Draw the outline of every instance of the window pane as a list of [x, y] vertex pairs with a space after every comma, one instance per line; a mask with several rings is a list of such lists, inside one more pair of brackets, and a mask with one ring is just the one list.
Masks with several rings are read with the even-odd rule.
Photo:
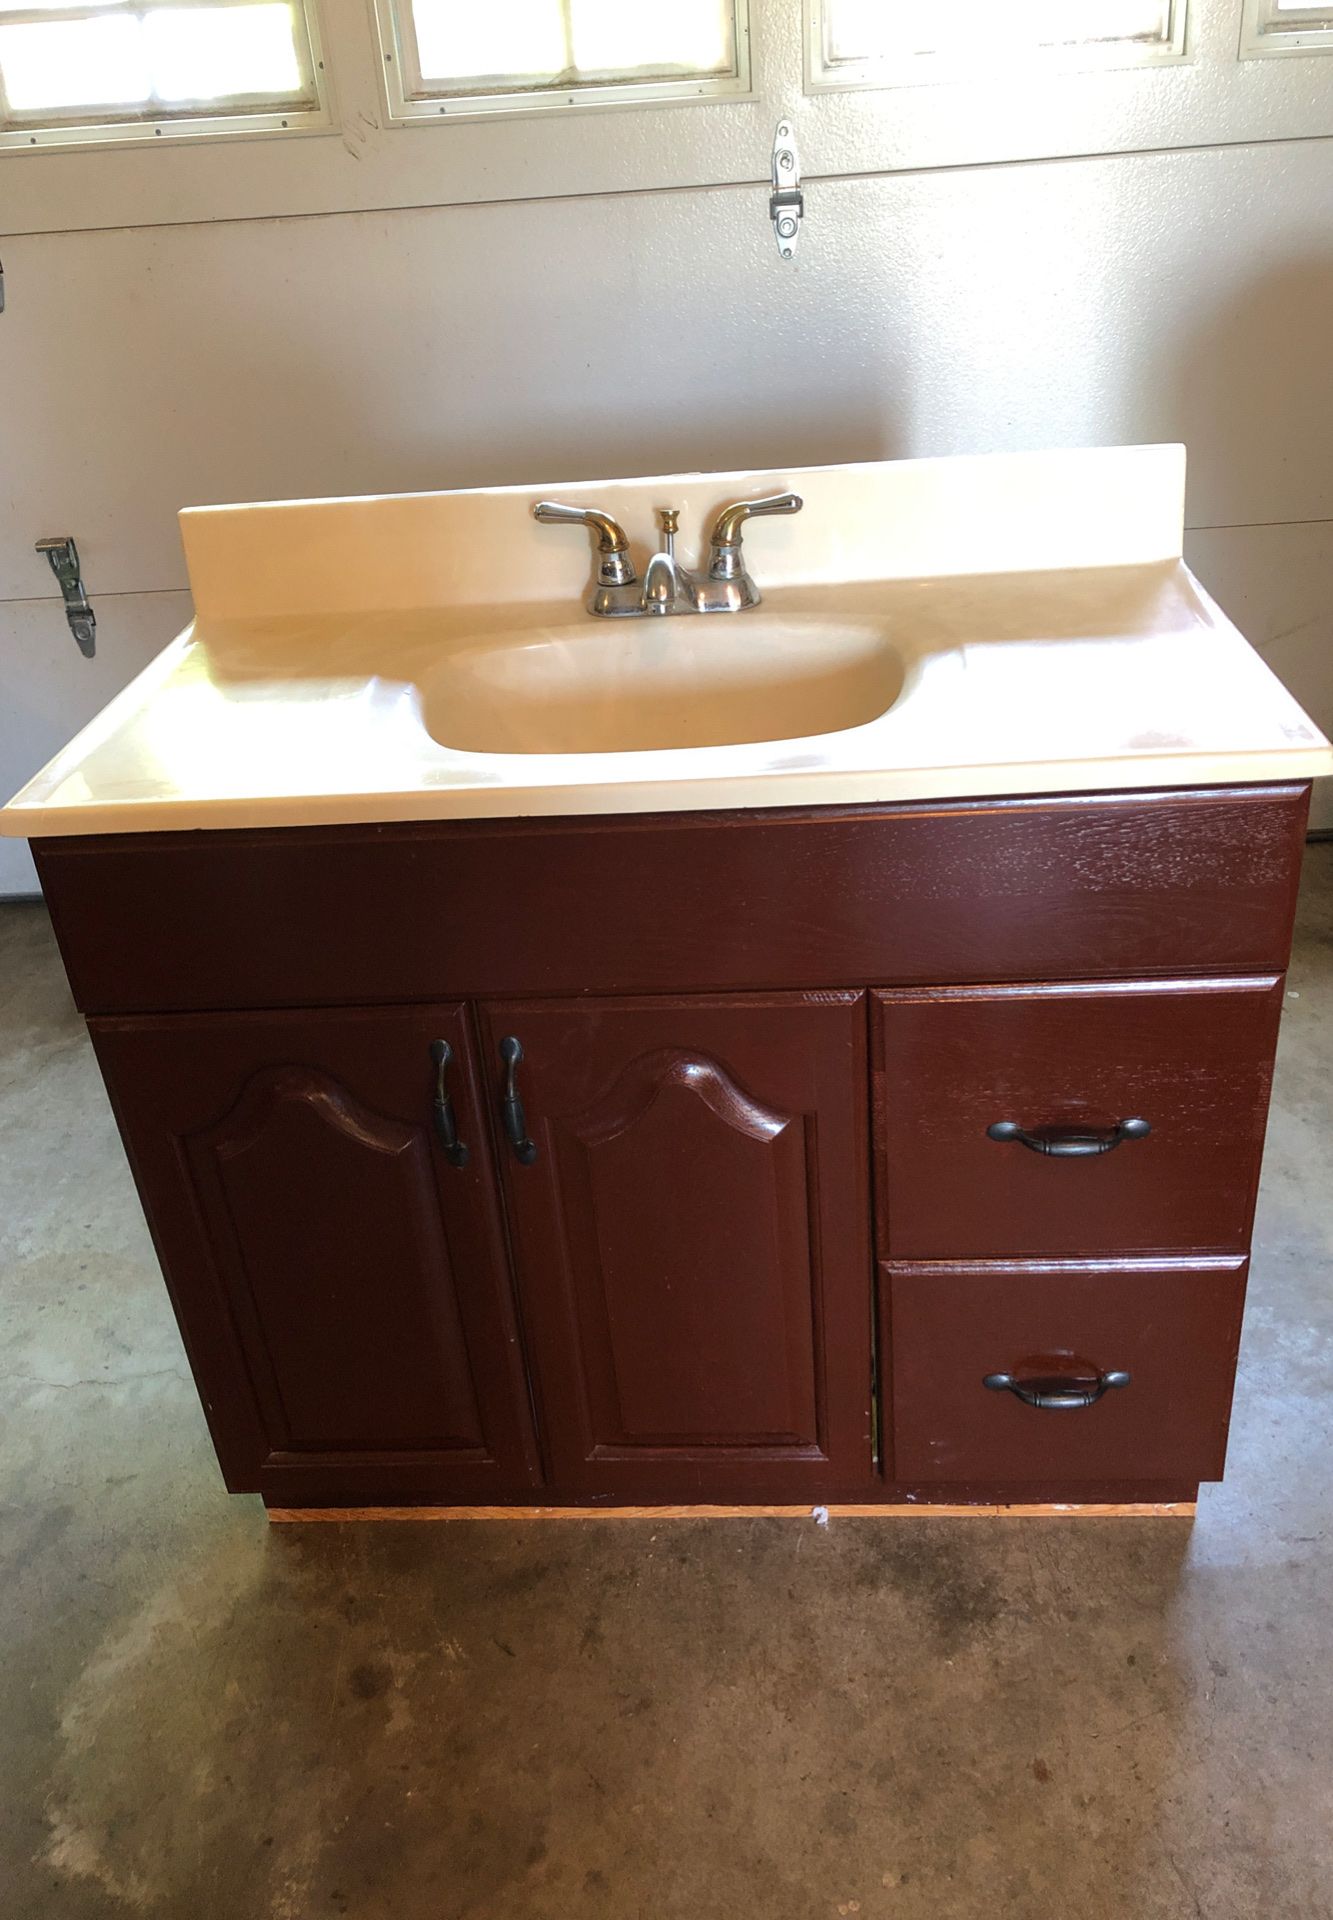
[[734, 0], [488, 0], [399, 0], [411, 8], [422, 84], [438, 92], [509, 91], [655, 77], [726, 74], [735, 70]]
[[422, 78], [432, 81], [494, 82], [514, 75], [529, 83], [552, 82], [564, 71], [567, 61], [567, 41], [559, 0], [508, 0], [508, 4], [477, 6], [474, 0], [415, 0], [412, 10]]
[[133, 105], [147, 99], [152, 88], [137, 18], [121, 16], [87, 20], [0, 26], [0, 74], [9, 106], [16, 112], [85, 107]]
[[294, 96], [302, 91], [302, 76], [295, 45], [291, 12], [286, 4], [263, 4], [254, 6], [164, 8], [151, 11], [144, 17], [144, 33], [154, 92], [162, 102], [201, 102], [233, 96]]
[[716, 0], [671, 0], [671, 4], [652, 4], [652, 0], [570, 0], [574, 64], [581, 72], [721, 72], [733, 66], [731, 7]]
[[[14, 6], [0, 0], [0, 144], [9, 145], [43, 132], [82, 140], [98, 127], [126, 137], [139, 137], [144, 122], [271, 113], [318, 111], [321, 103], [301, 0], [254, 0], [254, 4], [156, 4], [147, 0], [76, 0], [82, 18], [59, 18], [58, 0], [23, 0], [27, 18], [13, 19]], [[53, 17], [32, 19], [38, 9]]]
[[826, 0], [830, 59], [843, 60], [935, 53], [980, 57], [1034, 47], [1086, 44], [1122, 40], [1166, 40], [1170, 30], [1170, 0], [1008, 0], [1006, 5], [994, 0]]
[[128, 5], [128, 0], [0, 0], [0, 18], [7, 14], [20, 13], [27, 14], [36, 12], [56, 14], [77, 8], [81, 13], [93, 8], [123, 6]]

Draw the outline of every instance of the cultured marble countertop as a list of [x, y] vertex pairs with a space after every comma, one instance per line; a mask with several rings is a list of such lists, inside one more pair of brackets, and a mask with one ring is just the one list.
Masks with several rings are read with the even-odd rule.
[[[1028, 569], [913, 573], [911, 544], [888, 556], [883, 579], [863, 552], [853, 580], [795, 579], [793, 520], [766, 581], [760, 522], [746, 531], [750, 563], [765, 589], [763, 606], [743, 614], [605, 623], [581, 611], [587, 544], [560, 545], [560, 594], [538, 578], [525, 597], [488, 605], [466, 580], [450, 604], [359, 606], [374, 590], [328, 592], [345, 603], [310, 612], [262, 609], [210, 586], [210, 570], [226, 580], [226, 541], [281, 538], [281, 507], [227, 524], [224, 509], [199, 514], [195, 622], [0, 812], [0, 831], [32, 836], [170, 829], [868, 803], [1033, 793], [1300, 780], [1333, 773], [1333, 749], [1178, 558], [1179, 499], [1163, 481], [1166, 539], [1137, 539], [1115, 563], [1059, 567], [1050, 553]], [[580, 732], [596, 728], [599, 701], [611, 727], [627, 685], [654, 703], [669, 736], [673, 699], [686, 719], [709, 694], [680, 694], [716, 672], [717, 646], [728, 647], [727, 699], [784, 672], [801, 707], [801, 673], [810, 674], [809, 710], [838, 711], [843, 677], [852, 708], [896, 696], [886, 712], [857, 725], [741, 745], [659, 746], [642, 751], [524, 752], [526, 725], [548, 725], [563, 696], [578, 703]], [[536, 722], [498, 686], [506, 751], [475, 750], [464, 690], [506, 652], [543, 647], [545, 704]], [[881, 468], [688, 478], [695, 497], [732, 498], [787, 480], [820, 498], [820, 482]], [[537, 552], [526, 524], [534, 489], [400, 498], [499, 502], [525, 523], [523, 552]], [[676, 481], [603, 484], [613, 509], [618, 485], [634, 510]], [[392, 506], [381, 502], [308, 503], [286, 527], [325, 527], [321, 509]], [[985, 465], [978, 462], [895, 463], [895, 486], [906, 468]], [[1179, 449], [1135, 449], [1103, 455], [1175, 455]], [[995, 539], [970, 557], [993, 562]], [[1006, 457], [991, 462], [1001, 492]], [[1073, 541], [1075, 559], [1098, 551]]]

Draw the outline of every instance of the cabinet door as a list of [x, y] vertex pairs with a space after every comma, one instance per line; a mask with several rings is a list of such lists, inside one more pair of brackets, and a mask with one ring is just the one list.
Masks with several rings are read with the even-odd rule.
[[864, 996], [835, 993], [489, 1004], [483, 1011], [488, 1073], [502, 1101], [507, 1037], [522, 1044], [514, 1078], [528, 1144], [521, 1153], [502, 1135], [500, 1144], [521, 1296], [533, 1340], [539, 1402], [554, 1481], [562, 1492], [627, 1500], [796, 1500], [864, 1486], [871, 1475], [871, 1316]]
[[[479, 1499], [534, 1483], [535, 1455], [491, 1162], [463, 1008], [455, 1006], [404, 1011], [202, 1015], [94, 1021], [92, 1031], [229, 1485], [291, 1505], [441, 1498]], [[463, 1152], [449, 1150], [440, 1093], [447, 1094]], [[440, 1084], [439, 1041], [450, 1048]]]

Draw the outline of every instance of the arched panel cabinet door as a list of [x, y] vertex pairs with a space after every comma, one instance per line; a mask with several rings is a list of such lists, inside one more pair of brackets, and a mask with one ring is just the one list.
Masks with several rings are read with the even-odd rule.
[[486, 1500], [536, 1484], [536, 1457], [494, 1180], [465, 1014], [460, 1006], [405, 1011], [195, 1015], [93, 1021], [91, 1027], [229, 1486], [261, 1490], [273, 1505], [315, 1505], [393, 1500]]
[[491, 1004], [483, 1009], [487, 1061], [502, 1122], [499, 1145], [525, 1320], [531, 1329], [541, 1415], [554, 1479], [562, 1491], [627, 1500], [802, 1500], [865, 1487], [873, 1475], [864, 996], [833, 993]]

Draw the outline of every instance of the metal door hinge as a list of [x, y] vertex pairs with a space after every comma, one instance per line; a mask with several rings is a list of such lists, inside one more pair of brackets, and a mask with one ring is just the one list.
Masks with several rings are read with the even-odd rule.
[[780, 256], [784, 259], [793, 258], [804, 213], [804, 200], [800, 185], [800, 166], [791, 123], [785, 119], [777, 125], [772, 152], [772, 192], [769, 210]]
[[78, 552], [73, 536], [43, 538], [36, 543], [36, 552], [45, 554], [61, 590], [68, 624], [82, 653], [90, 659], [95, 653], [96, 618], [88, 600], [81, 576]]

